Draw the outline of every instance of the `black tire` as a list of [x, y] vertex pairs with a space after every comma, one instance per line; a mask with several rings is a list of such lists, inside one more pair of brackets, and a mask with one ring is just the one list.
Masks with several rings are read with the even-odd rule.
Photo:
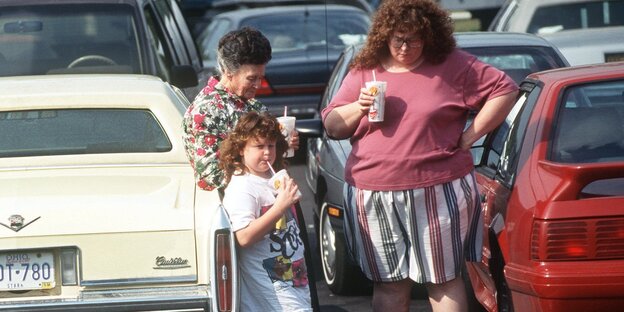
[[336, 233], [330, 221], [330, 217], [327, 213], [327, 205], [323, 204], [320, 211], [319, 220], [319, 238], [318, 242], [319, 246], [321, 260], [321, 264], [325, 281], [331, 291], [335, 294], [341, 295], [352, 294], [361, 290], [363, 284], [367, 285], [367, 280], [359, 268], [350, 263], [344, 236], [340, 233]]

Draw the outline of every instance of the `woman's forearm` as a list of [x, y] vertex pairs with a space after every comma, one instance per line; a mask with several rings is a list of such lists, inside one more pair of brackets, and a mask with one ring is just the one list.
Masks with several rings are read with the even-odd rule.
[[514, 106], [516, 97], [518, 92], [514, 91], [487, 101], [476, 116], [471, 124], [463, 133], [460, 140], [460, 148], [467, 150], [480, 138], [500, 125], [504, 120]]

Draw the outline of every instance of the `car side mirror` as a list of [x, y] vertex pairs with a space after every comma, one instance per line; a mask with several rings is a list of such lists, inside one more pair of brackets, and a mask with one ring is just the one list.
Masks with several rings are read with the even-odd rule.
[[189, 65], [179, 65], [177, 66], [173, 66], [171, 70], [171, 84], [179, 88], [185, 88], [197, 86], [199, 82], [197, 74], [193, 66]]
[[315, 137], [321, 137], [323, 133], [323, 127], [321, 119], [301, 119], [296, 121], [295, 127], [301, 137], [308, 137], [306, 138]]

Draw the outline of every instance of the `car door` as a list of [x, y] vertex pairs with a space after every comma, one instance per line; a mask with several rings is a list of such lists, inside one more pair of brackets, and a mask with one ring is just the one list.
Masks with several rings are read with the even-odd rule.
[[[181, 24], [175, 17], [180, 16], [179, 9], [175, 3], [172, 3], [168, 0], [153, 0], [145, 3], [143, 9], [147, 24], [147, 28], [150, 38], [150, 43], [155, 54], [156, 60], [156, 72], [161, 79], [165, 80], [182, 89], [189, 100], [192, 100], [199, 90], [200, 86], [198, 82], [198, 72], [201, 72], [201, 62], [194, 44], [184, 42], [186, 38], [190, 38], [190, 33], [185, 24]], [[183, 35], [186, 31], [187, 35]]]
[[[525, 82], [521, 87], [521, 91], [513, 108], [503, 123], [494, 131], [485, 138], [484, 144], [472, 147], [476, 165], [476, 176], [479, 189], [484, 220], [484, 237], [482, 253], [483, 257], [481, 263], [472, 263], [471, 274], [478, 274], [479, 284], [472, 283], [476, 293], [481, 292], [481, 297], [486, 304], [498, 305], [499, 310], [502, 305], [512, 302], [507, 288], [503, 272], [505, 261], [509, 254], [510, 248], [507, 237], [508, 202], [513, 190], [514, 182], [517, 172], [523, 168], [526, 160], [521, 157], [530, 116], [536, 103], [540, 88], [532, 83]], [[473, 281], [478, 279], [471, 277]]]

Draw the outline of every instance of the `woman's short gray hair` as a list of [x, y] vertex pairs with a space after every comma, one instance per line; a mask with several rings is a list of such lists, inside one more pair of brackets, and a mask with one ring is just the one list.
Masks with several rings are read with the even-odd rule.
[[244, 27], [240, 29], [232, 31], [223, 36], [219, 41], [217, 53], [217, 68], [222, 76], [226, 71], [233, 73], [237, 72], [242, 65], [250, 64], [253, 65], [266, 65], [271, 59], [271, 54], [272, 50], [269, 40], [259, 31], [250, 27]]

